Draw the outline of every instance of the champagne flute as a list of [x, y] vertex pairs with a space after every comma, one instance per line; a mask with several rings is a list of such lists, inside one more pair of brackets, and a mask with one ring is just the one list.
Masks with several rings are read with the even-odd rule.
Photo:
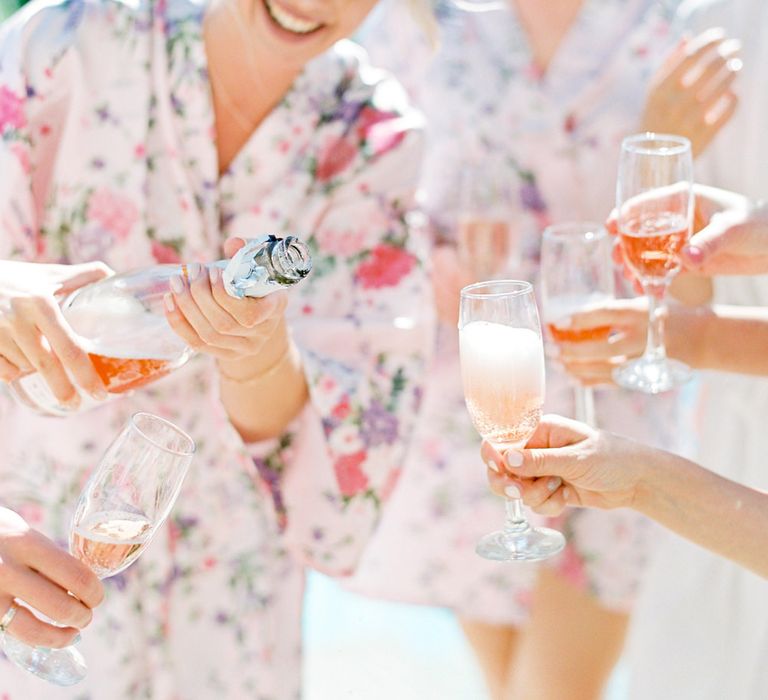
[[649, 302], [649, 325], [646, 349], [642, 357], [616, 368], [612, 376], [619, 386], [652, 394], [668, 391], [685, 383], [691, 378], [691, 369], [680, 361], [667, 359], [664, 341], [664, 298], [669, 284], [681, 268], [680, 252], [691, 234], [694, 208], [692, 154], [689, 140], [680, 136], [646, 133], [625, 138], [622, 145], [617, 186], [617, 203], [619, 240], [625, 261], [639, 279]]
[[[134, 414], [104, 454], [80, 495], [70, 527], [70, 553], [91, 568], [98, 577], [103, 579], [121, 572], [138, 558], [167, 517], [177, 497], [193, 457], [195, 445], [190, 437], [170, 422], [148, 413], [140, 412]], [[55, 685], [68, 686], [78, 683], [86, 676], [87, 668], [83, 655], [73, 646], [57, 649], [33, 647], [4, 634], [3, 649], [7, 657], [22, 668]]]
[[[543, 347], [539, 320], [532, 286], [529, 282], [503, 280], [481, 282], [467, 286], [461, 292], [459, 331], [461, 366], [466, 404], [474, 425], [482, 437], [501, 452], [510, 448], [522, 449], [536, 429], [542, 413], [545, 380]], [[548, 558], [560, 552], [566, 543], [563, 535], [553, 529], [532, 527], [523, 514], [521, 499], [512, 497], [506, 501], [507, 517], [502, 529], [482, 537], [475, 550], [484, 558], [503, 561], [520, 560], [534, 561]]]
[[[583, 330], [573, 330], [558, 324], [580, 309], [602, 303], [614, 297], [614, 281], [611, 257], [611, 241], [606, 231], [599, 224], [587, 222], [557, 224], [547, 227], [543, 234], [541, 256], [542, 312], [549, 336], [556, 342], [575, 342], [606, 339], [611, 331], [610, 325]], [[594, 426], [596, 422], [593, 389], [577, 383], [575, 387], [575, 413], [577, 419]]]
[[461, 270], [469, 279], [466, 283], [503, 277], [517, 261], [519, 254], [519, 233], [518, 228], [519, 214], [518, 193], [515, 188], [517, 177], [510, 167], [498, 159], [488, 159], [481, 161], [469, 160], [462, 163], [460, 181], [457, 250], [458, 262]]

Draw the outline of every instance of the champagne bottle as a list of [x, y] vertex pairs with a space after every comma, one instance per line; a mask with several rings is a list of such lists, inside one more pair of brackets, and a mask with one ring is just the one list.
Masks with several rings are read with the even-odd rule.
[[[165, 321], [163, 300], [173, 276], [187, 277], [187, 265], [159, 265], [152, 267], [116, 275], [76, 290], [61, 303], [63, 315], [76, 333], [80, 345], [88, 354], [111, 399], [151, 383], [185, 364], [194, 353]], [[221, 260], [205, 266], [221, 268], [225, 290], [234, 298], [262, 297], [300, 282], [311, 270], [310, 254], [304, 243], [294, 236], [281, 238], [272, 235], [250, 240], [231, 260]], [[101, 404], [80, 390], [80, 404], [76, 409], [60, 404], [41, 375], [35, 371], [10, 383], [11, 392], [19, 402], [44, 415], [65, 416]]]

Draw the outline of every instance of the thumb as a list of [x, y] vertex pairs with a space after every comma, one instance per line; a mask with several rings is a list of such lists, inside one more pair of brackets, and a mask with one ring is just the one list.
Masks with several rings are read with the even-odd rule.
[[246, 245], [246, 241], [244, 239], [237, 237], [231, 237], [226, 240], [224, 244], [224, 252], [226, 257], [230, 258], [234, 256], [238, 251]]
[[735, 232], [734, 226], [737, 222], [734, 217], [724, 213], [714, 214], [709, 224], [692, 236], [688, 243], [681, 251], [681, 258], [686, 266], [693, 269], [701, 268], [711, 258], [732, 242], [732, 236], [728, 232]]

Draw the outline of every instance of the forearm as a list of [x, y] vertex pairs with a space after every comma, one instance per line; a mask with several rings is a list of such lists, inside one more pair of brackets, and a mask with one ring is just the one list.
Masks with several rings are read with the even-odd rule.
[[241, 359], [235, 362], [219, 361], [221, 384], [221, 399], [232, 423], [245, 442], [254, 442], [279, 436], [302, 410], [308, 398], [308, 390], [299, 352], [293, 344], [285, 327], [282, 323], [273, 339], [259, 356]]
[[760, 307], [747, 307], [718, 305], [707, 309], [678, 309], [672, 312], [669, 322], [671, 333], [670, 354], [699, 369], [708, 369], [752, 375], [768, 375], [768, 309]]
[[768, 494], [750, 488], [721, 477], [685, 459], [666, 453], [661, 453], [664, 457], [647, 467], [633, 505], [636, 509], [684, 537], [755, 572], [768, 579]]

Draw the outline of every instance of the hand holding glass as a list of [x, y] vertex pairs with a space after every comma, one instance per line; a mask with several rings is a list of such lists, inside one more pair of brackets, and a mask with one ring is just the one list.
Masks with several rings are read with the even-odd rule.
[[[474, 425], [482, 437], [502, 453], [509, 448], [522, 448], [534, 432], [541, 417], [544, 398], [544, 357], [540, 326], [532, 287], [528, 282], [512, 281], [490, 281], [471, 285], [462, 289], [459, 320], [461, 366], [466, 404]], [[507, 517], [503, 529], [484, 536], [477, 545], [476, 552], [484, 558], [503, 561], [545, 559], [560, 552], [566, 543], [562, 534], [551, 529], [531, 527], [523, 514], [521, 499], [517, 497], [507, 500]]]
[[681, 385], [690, 379], [691, 371], [685, 364], [667, 358], [663, 335], [664, 297], [671, 281], [681, 268], [680, 253], [691, 234], [694, 208], [691, 145], [684, 137], [647, 133], [626, 138], [622, 145], [617, 188], [617, 225], [624, 259], [640, 281], [649, 302], [649, 324], [647, 345], [643, 356], [616, 369], [613, 374], [617, 385], [651, 394], [667, 391]]
[[[191, 438], [170, 422], [148, 413], [136, 413], [129, 421], [105, 453], [80, 495], [70, 529], [70, 553], [90, 567], [100, 579], [120, 573], [137, 559], [167, 517], [180, 490], [194, 453], [195, 445]], [[26, 670], [56, 685], [67, 686], [77, 683], [85, 677], [87, 669], [83, 656], [74, 646], [52, 650], [27, 645], [6, 634], [3, 638], [3, 649], [7, 657]]]
[[[580, 223], [565, 223], [551, 226], [544, 230], [541, 252], [541, 292], [543, 314], [549, 337], [556, 342], [577, 342], [606, 339], [612, 329], [607, 326], [582, 330], [569, 329], [564, 323], [574, 312], [606, 302], [614, 297], [614, 281], [611, 257], [611, 241], [606, 231], [599, 224], [584, 222]], [[591, 425], [595, 425], [594, 395], [592, 388], [577, 384], [575, 391], [576, 418]]]

